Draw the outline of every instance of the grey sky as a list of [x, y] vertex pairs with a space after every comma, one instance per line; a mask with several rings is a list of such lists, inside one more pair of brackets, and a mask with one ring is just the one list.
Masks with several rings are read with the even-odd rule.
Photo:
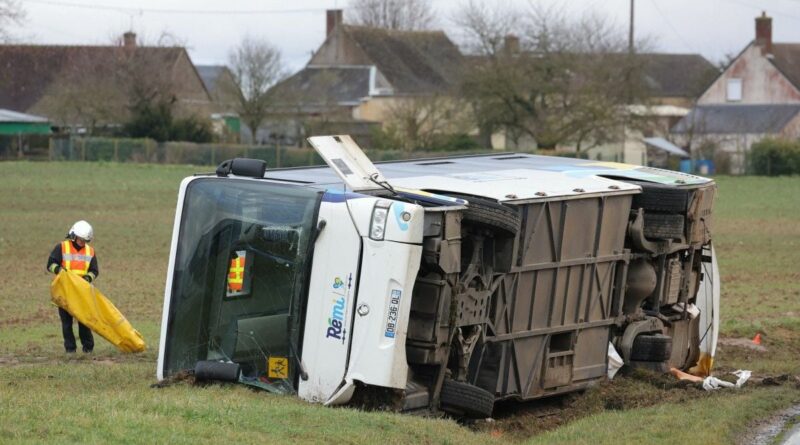
[[[280, 49], [288, 66], [294, 71], [306, 63], [310, 54], [324, 40], [326, 8], [347, 7], [347, 0], [226, 0], [138, 0], [21, 0], [28, 17], [25, 25], [13, 31], [19, 41], [40, 44], [107, 44], [115, 36], [130, 28], [146, 39], [154, 40], [165, 30], [186, 43], [193, 61], [198, 64], [225, 63], [228, 51], [246, 35], [266, 38]], [[720, 60], [726, 54], [739, 52], [754, 36], [754, 18], [764, 9], [773, 19], [773, 37], [778, 42], [800, 42], [800, 0], [636, 0], [636, 37], [649, 36], [656, 49], [663, 52], [700, 53], [713, 62]], [[563, 8], [567, 13], [578, 15], [586, 11], [597, 11], [627, 30], [630, 0], [538, 0], [542, 5]], [[449, 19], [465, 0], [432, 0], [441, 27], [457, 42], [459, 34]], [[505, 0], [502, 4], [528, 5], [528, 0]]]

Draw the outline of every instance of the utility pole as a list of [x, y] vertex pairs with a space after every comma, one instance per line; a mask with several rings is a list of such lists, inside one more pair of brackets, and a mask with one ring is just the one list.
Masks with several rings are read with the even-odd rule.
[[630, 53], [634, 53], [634, 0], [630, 0], [630, 8], [629, 31], [629, 45], [628, 49]]
[[[627, 64], [633, 64], [634, 46], [634, 0], [630, 0], [629, 36], [628, 49], [629, 54]], [[625, 78], [627, 94], [626, 104], [632, 104], [633, 100], [633, 96], [632, 87], [633, 81], [632, 77], [631, 66], [628, 66], [625, 73]], [[625, 156], [627, 135], [627, 127], [629, 116], [626, 110], [622, 126], [622, 132], [621, 159], [617, 162], [626, 162]]]

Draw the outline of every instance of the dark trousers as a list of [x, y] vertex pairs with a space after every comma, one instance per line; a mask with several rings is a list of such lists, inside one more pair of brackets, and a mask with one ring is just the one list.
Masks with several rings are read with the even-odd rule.
[[[77, 347], [76, 341], [72, 327], [73, 317], [68, 312], [61, 308], [58, 308], [62, 326], [62, 332], [64, 340], [64, 347], [67, 352], [75, 352]], [[79, 335], [83, 351], [86, 352], [92, 352], [94, 345], [94, 341], [92, 331], [78, 321]]]

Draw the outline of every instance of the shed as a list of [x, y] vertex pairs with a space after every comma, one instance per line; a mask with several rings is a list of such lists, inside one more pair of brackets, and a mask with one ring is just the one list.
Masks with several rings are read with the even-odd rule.
[[24, 135], [35, 134], [42, 135], [51, 133], [50, 121], [46, 118], [5, 109], [0, 109], [0, 135]]
[[49, 155], [48, 140], [51, 133], [51, 126], [48, 118], [27, 114], [5, 109], [0, 109], [0, 159], [10, 159], [26, 157], [46, 159]]

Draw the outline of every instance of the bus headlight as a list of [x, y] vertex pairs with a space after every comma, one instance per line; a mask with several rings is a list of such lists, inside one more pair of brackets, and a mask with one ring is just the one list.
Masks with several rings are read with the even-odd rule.
[[373, 209], [370, 227], [370, 238], [374, 240], [383, 240], [385, 235], [386, 223], [388, 218], [389, 208], [393, 202], [385, 200], [379, 200]]

